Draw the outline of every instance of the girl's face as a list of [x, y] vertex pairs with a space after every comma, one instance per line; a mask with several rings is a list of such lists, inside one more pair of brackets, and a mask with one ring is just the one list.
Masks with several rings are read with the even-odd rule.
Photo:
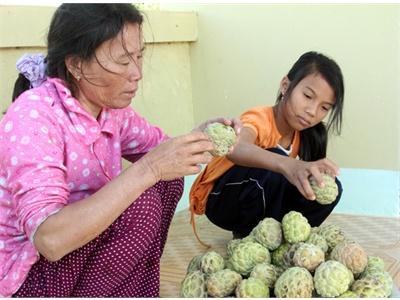
[[[335, 103], [335, 98], [334, 91], [325, 79], [319, 74], [319, 73], [315, 73], [307, 76], [296, 85], [288, 99], [285, 102], [285, 118], [290, 127], [296, 130], [303, 130], [314, 126], [322, 121], [327, 115]], [[284, 80], [281, 87], [284, 91]]]
[[82, 75], [80, 81], [77, 82], [78, 88], [77, 98], [88, 112], [90, 112], [96, 119], [102, 108], [111, 108], [115, 109], [127, 107], [131, 102], [138, 88], [138, 83], [142, 76], [142, 55], [143, 47], [141, 31], [138, 24], [126, 24], [116, 38], [106, 41], [97, 48], [95, 52], [95, 57], [88, 61], [83, 61], [78, 64], [78, 68]]

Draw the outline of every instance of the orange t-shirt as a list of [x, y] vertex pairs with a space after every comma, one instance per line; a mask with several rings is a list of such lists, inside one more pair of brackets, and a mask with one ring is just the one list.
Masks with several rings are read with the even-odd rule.
[[[212, 190], [215, 182], [218, 178], [234, 165], [234, 164], [224, 156], [222, 157], [215, 157], [198, 176], [192, 186], [189, 197], [190, 199], [190, 208], [191, 212], [199, 215], [204, 213], [207, 199], [209, 194]], [[259, 106], [249, 110], [242, 114], [240, 118], [243, 124], [243, 127], [251, 128], [257, 135], [255, 142], [256, 145], [264, 149], [275, 147], [278, 145], [281, 135], [276, 126], [274, 115], [272, 107], [264, 106]], [[292, 144], [292, 151], [290, 156], [295, 158], [298, 154], [300, 141], [300, 135], [298, 131], [295, 131], [295, 133]]]

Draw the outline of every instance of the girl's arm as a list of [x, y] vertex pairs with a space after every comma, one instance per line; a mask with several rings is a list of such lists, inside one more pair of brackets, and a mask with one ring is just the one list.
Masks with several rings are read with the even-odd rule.
[[238, 165], [249, 167], [264, 168], [284, 175], [292, 184], [296, 186], [302, 195], [308, 199], [315, 200], [315, 196], [307, 179], [312, 175], [320, 185], [323, 184], [322, 173], [328, 173], [335, 176], [338, 175], [338, 169], [336, 165], [327, 159], [323, 159], [313, 162], [308, 162], [297, 160], [293, 158], [277, 154], [263, 149], [255, 144], [256, 136], [255, 132], [251, 129], [247, 127], [243, 127], [239, 136], [238, 142], [231, 153], [227, 156], [229, 160]]

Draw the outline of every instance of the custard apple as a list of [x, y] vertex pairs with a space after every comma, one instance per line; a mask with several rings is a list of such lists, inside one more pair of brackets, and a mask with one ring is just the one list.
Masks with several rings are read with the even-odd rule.
[[270, 250], [274, 250], [278, 248], [282, 241], [282, 232], [281, 223], [272, 218], [266, 218], [261, 220], [257, 226], [253, 229], [251, 234], [255, 237], [256, 241], [265, 247]]
[[195, 271], [186, 275], [181, 284], [180, 296], [184, 298], [206, 298], [207, 296], [205, 280], [205, 274], [204, 274], [200, 271]]
[[343, 241], [334, 247], [330, 254], [330, 258], [334, 260], [338, 261], [345, 265], [353, 274], [358, 274], [364, 271], [367, 265], [368, 260], [367, 255], [363, 248], [357, 243], [353, 241]]
[[215, 156], [222, 156], [226, 155], [231, 147], [235, 144], [236, 140], [236, 134], [233, 128], [229, 126], [217, 122], [209, 124], [204, 131], [212, 142], [214, 146], [214, 150], [210, 153]]
[[297, 243], [290, 246], [289, 250], [285, 253], [283, 257], [284, 267], [291, 267], [295, 266], [293, 260], [295, 253], [299, 247], [303, 244], [305, 243], [301, 242], [299, 243]]
[[321, 248], [321, 249], [324, 253], [328, 252], [329, 247], [328, 246], [326, 239], [321, 235], [317, 233], [313, 232], [312, 231], [309, 237], [306, 241], [308, 243], [313, 244]]
[[385, 298], [389, 297], [392, 291], [392, 287], [393, 283], [391, 276], [387, 274], [381, 277], [372, 275], [368, 275], [359, 279], [355, 281], [351, 287], [351, 290], [358, 294], [362, 298]]
[[210, 251], [202, 255], [200, 264], [201, 268], [201, 271], [206, 274], [210, 274], [221, 270], [225, 268], [225, 262], [223, 257], [218, 253], [214, 251]]
[[368, 256], [367, 268], [366, 272], [369, 269], [375, 269], [383, 271], [385, 270], [385, 264], [383, 259], [379, 257], [375, 256]]
[[315, 271], [314, 278], [314, 283], [317, 293], [321, 296], [326, 298], [329, 297], [336, 297], [348, 290], [350, 286], [354, 279], [352, 272], [345, 267], [342, 263], [333, 260], [329, 260], [319, 265]]
[[345, 236], [341, 228], [338, 226], [334, 224], [328, 224], [330, 225], [325, 225], [320, 227], [320, 229], [319, 234], [323, 236], [326, 240], [329, 248], [329, 250], [331, 250], [339, 243], [345, 240]]
[[307, 240], [309, 236], [311, 231], [311, 227], [307, 219], [303, 217], [301, 213], [295, 211], [291, 211], [285, 215], [282, 220], [282, 224], [284, 237], [287, 242], [292, 243], [302, 242]]
[[255, 278], [250, 277], [250, 278], [242, 280], [236, 289], [236, 293], [235, 293], [237, 298], [268, 298], [269, 296], [269, 289], [268, 287], [262, 280]]
[[227, 254], [228, 258], [229, 257], [232, 255], [233, 251], [242, 240], [240, 239], [233, 239], [229, 241], [226, 246]]
[[347, 291], [338, 296], [338, 298], [359, 298], [359, 295], [356, 293], [350, 290]]
[[264, 262], [270, 263], [270, 254], [267, 248], [263, 247], [261, 244], [254, 242], [242, 242], [234, 249], [232, 254], [228, 261], [229, 261], [229, 266], [235, 271], [239, 273], [244, 276], [248, 276], [256, 264]]
[[338, 187], [335, 181], [335, 179], [330, 176], [326, 174], [323, 174], [322, 177], [323, 177], [324, 187], [319, 187], [316, 181], [312, 176], [310, 179], [310, 185], [314, 192], [316, 199], [317, 202], [324, 205], [330, 204], [336, 200], [338, 193]]
[[286, 243], [282, 243], [277, 249], [272, 252], [271, 257], [272, 264], [276, 265], [277, 266], [282, 266], [286, 267], [285, 261], [284, 260], [284, 256], [286, 252], [290, 249], [291, 245], [292, 244]]
[[306, 268], [308, 271], [312, 272], [323, 262], [325, 257], [324, 253], [321, 248], [315, 245], [306, 243], [301, 243], [301, 244], [295, 252], [293, 258], [294, 265], [300, 267]]
[[261, 263], [256, 265], [253, 269], [250, 274], [250, 277], [257, 278], [263, 281], [268, 287], [272, 288], [274, 285], [278, 277], [278, 273], [275, 266], [271, 264], [267, 263]]
[[209, 296], [221, 298], [225, 297], [233, 293], [236, 288], [242, 279], [241, 275], [234, 271], [228, 269], [224, 269], [211, 274], [210, 275], [206, 282], [207, 292]]
[[276, 297], [281, 298], [311, 298], [314, 287], [313, 282], [313, 278], [309, 271], [304, 268], [298, 267], [291, 267], [284, 272], [277, 280], [275, 284], [274, 291]]
[[389, 297], [392, 291], [393, 287], [393, 280], [389, 273], [386, 271], [381, 271], [377, 269], [371, 268], [369, 268], [364, 276], [359, 279], [362, 279], [372, 277], [378, 280], [382, 283], [383, 287], [383, 290], [386, 296], [384, 297]]
[[188, 267], [187, 268], [187, 274], [197, 270], [200, 270], [201, 268], [200, 264], [201, 262], [202, 255], [196, 255], [198, 256], [194, 256], [189, 263]]

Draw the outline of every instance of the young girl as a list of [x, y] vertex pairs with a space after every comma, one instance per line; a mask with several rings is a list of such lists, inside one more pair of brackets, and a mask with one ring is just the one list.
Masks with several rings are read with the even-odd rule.
[[[222, 228], [233, 232], [234, 237], [246, 236], [264, 217], [272, 217], [280, 221], [287, 212], [294, 210], [302, 213], [312, 226], [318, 226], [324, 221], [339, 201], [342, 191], [341, 183], [336, 179], [339, 189], [338, 197], [331, 205], [322, 205], [315, 201], [315, 197], [308, 180], [310, 176], [314, 176], [319, 185], [323, 186], [322, 174], [327, 173], [333, 176], [338, 175], [338, 167], [331, 161], [326, 158], [327, 140], [327, 133], [332, 130], [340, 133], [341, 127], [344, 92], [343, 78], [339, 66], [331, 59], [322, 54], [314, 52], [307, 52], [301, 56], [281, 82], [278, 97], [275, 105], [271, 107], [263, 106], [253, 108], [242, 114], [241, 119], [243, 126], [239, 136], [238, 143], [230, 154], [225, 157], [215, 157], [197, 178], [190, 191], [190, 201], [192, 214], [206, 214], [210, 221]], [[329, 115], [326, 127], [322, 121]]]

